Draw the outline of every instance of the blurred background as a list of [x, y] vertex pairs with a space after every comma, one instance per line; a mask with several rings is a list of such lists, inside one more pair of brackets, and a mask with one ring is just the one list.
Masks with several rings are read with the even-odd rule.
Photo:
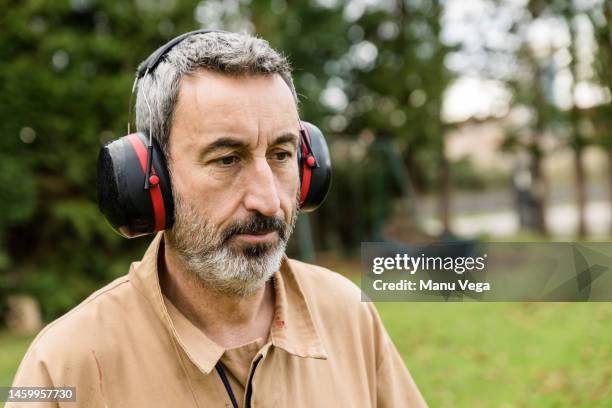
[[[126, 273], [130, 262], [139, 259], [151, 238], [125, 240], [111, 232], [95, 205], [95, 162], [100, 145], [126, 133], [130, 92], [136, 66], [156, 48], [178, 34], [203, 27], [248, 32], [264, 38], [291, 60], [303, 118], [318, 125], [327, 136], [333, 157], [334, 173], [332, 191], [318, 212], [301, 217], [289, 250], [293, 257], [325, 265], [359, 282], [359, 248], [362, 241], [394, 241], [408, 244], [471, 239], [486, 241], [609, 240], [612, 233], [612, 2], [604, 0], [207, 0], [0, 0], [0, 385], [9, 385], [25, 350], [42, 325], [65, 313], [97, 288]], [[612, 307], [606, 304], [460, 304], [386, 303], [377, 304], [386, 326], [431, 407], [612, 406]]]

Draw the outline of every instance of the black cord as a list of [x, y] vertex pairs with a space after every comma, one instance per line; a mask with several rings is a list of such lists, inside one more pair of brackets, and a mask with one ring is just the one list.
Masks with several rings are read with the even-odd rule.
[[245, 408], [250, 408], [251, 406], [252, 390], [253, 392], [252, 385], [252, 381], [255, 370], [257, 366], [262, 359], [263, 358], [261, 354], [260, 354], [256, 360], [254, 361], [252, 370], [247, 385], [245, 403]]
[[228, 379], [223, 368], [221, 361], [218, 361], [218, 362], [215, 367], [223, 383], [231, 401], [233, 408], [238, 408], [238, 405], [234, 394]]

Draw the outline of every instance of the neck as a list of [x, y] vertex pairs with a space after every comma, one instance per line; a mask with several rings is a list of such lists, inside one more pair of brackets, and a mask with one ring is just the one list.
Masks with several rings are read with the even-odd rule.
[[242, 296], [225, 294], [212, 290], [194, 273], [187, 269], [177, 253], [169, 246], [165, 244], [159, 261], [160, 283], [163, 294], [172, 302], [174, 306], [208, 337], [217, 344], [225, 348], [231, 348], [251, 342], [259, 337], [267, 340], [274, 313], [274, 288], [271, 280], [247, 295]]

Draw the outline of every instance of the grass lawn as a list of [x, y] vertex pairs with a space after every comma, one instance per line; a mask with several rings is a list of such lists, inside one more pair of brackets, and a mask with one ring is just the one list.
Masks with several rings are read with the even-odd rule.
[[600, 303], [446, 303], [378, 303], [377, 307], [388, 330], [428, 403], [433, 407], [612, 407], [612, 304]]
[[[612, 305], [604, 303], [576, 304], [554, 303], [525, 304], [517, 303], [378, 303], [377, 307], [389, 332], [421, 390], [431, 407], [612, 407]], [[0, 385], [9, 385], [16, 369], [32, 338], [17, 337], [0, 331]]]
[[10, 334], [5, 331], [0, 331], [0, 386], [8, 386], [10, 385], [20, 362], [34, 336], [19, 336]]

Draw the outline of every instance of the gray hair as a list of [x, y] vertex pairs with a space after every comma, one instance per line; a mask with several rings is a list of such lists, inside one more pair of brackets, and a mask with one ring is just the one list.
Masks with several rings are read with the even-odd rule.
[[[270, 47], [267, 41], [245, 34], [225, 32], [213, 32], [204, 34], [195, 34], [185, 39], [170, 50], [154, 70], [139, 80], [136, 104], [136, 124], [138, 131], [148, 135], [152, 132], [152, 137], [156, 139], [164, 153], [169, 157], [169, 136], [182, 76], [190, 74], [202, 68], [229, 75], [264, 75], [279, 74], [289, 87], [297, 104], [297, 96], [291, 74], [291, 67], [286, 58]], [[150, 105], [152, 116], [149, 120], [149, 109], [146, 102]]]

